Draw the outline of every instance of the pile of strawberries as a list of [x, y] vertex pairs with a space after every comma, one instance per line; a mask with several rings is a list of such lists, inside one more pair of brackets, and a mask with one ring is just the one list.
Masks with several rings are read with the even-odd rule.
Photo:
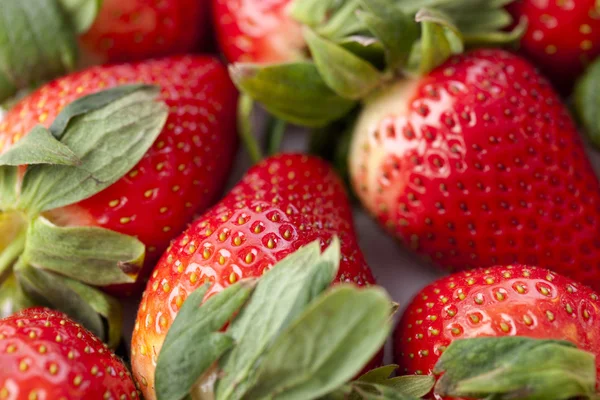
[[[592, 392], [600, 375], [600, 184], [583, 146], [600, 130], [600, 69], [593, 63], [600, 54], [600, 4], [595, 0], [455, 0], [177, 0], [1, 1], [0, 11], [0, 79], [0, 100], [6, 101], [0, 124], [0, 318], [0, 399], [171, 399], [157, 393], [155, 375], [165, 337], [189, 295], [205, 286], [204, 301], [237, 284], [262, 276], [283, 260], [316, 241], [323, 251], [339, 239], [339, 267], [332, 286], [374, 287], [377, 282], [358, 245], [352, 219], [353, 199], [372, 215], [386, 231], [423, 260], [452, 273], [421, 290], [404, 311], [393, 333], [395, 367], [382, 370], [383, 351], [367, 354], [363, 378], [385, 373], [382, 382], [398, 392], [354, 386], [339, 398], [360, 399], [539, 399], [598, 398], [599, 394], [569, 389], [585, 383], [577, 372], [573, 383], [557, 379], [576, 369], [571, 353], [540, 372], [550, 375], [529, 376], [525, 370], [483, 381], [460, 379], [452, 360], [464, 339], [514, 337], [567, 344], [592, 357]], [[250, 168], [239, 183], [222, 196], [241, 142], [257, 157], [265, 150], [249, 121], [253, 103], [261, 104], [269, 114], [269, 155]], [[309, 127], [330, 152], [282, 153], [277, 150], [286, 122]], [[121, 335], [123, 299], [141, 298], [130, 347], [130, 368], [112, 352]], [[394, 369], [400, 375], [433, 375], [438, 382], [421, 393], [404, 380], [384, 383]], [[30, 44], [55, 34], [75, 47], [56, 50]], [[197, 386], [188, 398], [257, 398], [252, 395], [221, 397]], [[484, 365], [477, 355], [462, 349], [465, 364]], [[485, 363], [502, 363], [501, 351], [489, 351]], [[51, 10], [58, 5], [67, 20], [53, 23]], [[276, 392], [259, 398], [313, 398]], [[119, 110], [139, 105], [140, 114], [120, 115]], [[139, 137], [156, 132], [156, 139], [144, 145]], [[152, 86], [157, 94], [151, 99], [145, 93]], [[400, 263], [394, 273], [405, 274]]]

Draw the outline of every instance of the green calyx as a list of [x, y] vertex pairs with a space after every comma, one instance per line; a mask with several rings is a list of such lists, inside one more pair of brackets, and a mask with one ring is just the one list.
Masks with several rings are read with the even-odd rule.
[[292, 16], [305, 25], [304, 35], [312, 60], [264, 66], [246, 63], [237, 63], [230, 67], [231, 76], [238, 87], [277, 117], [290, 122], [310, 127], [321, 127], [343, 117], [370, 93], [402, 75], [426, 74], [443, 63], [450, 57], [472, 46], [493, 46], [506, 45], [517, 42], [526, 27], [521, 23], [511, 31], [505, 31], [513, 22], [510, 15], [504, 8], [511, 0], [351, 0], [347, 1], [325, 0], [295, 0], [290, 8]]
[[441, 396], [502, 400], [508, 399], [535, 400], [591, 399], [596, 400], [600, 398], [596, 390], [596, 365], [594, 355], [578, 349], [569, 342], [552, 340], [541, 340], [522, 337], [505, 337], [501, 338], [479, 338], [454, 341], [444, 352], [435, 367], [433, 373], [442, 375], [435, 386], [434, 392]]
[[145, 259], [145, 246], [136, 238], [98, 227], [66, 227], [55, 225], [44, 212], [76, 203], [93, 196], [116, 182], [134, 167], [148, 150], [162, 130], [169, 111], [165, 104], [156, 100], [159, 91], [157, 87], [145, 85], [125, 85], [80, 98], [63, 109], [49, 129], [38, 125], [20, 141], [0, 156], [0, 283], [0, 301], [2, 317], [31, 304], [46, 305], [66, 312], [114, 347], [120, 338], [121, 312], [119, 303], [98, 289], [107, 286], [134, 283]]
[[45, 81], [64, 74], [75, 69], [78, 55], [77, 42], [77, 35], [88, 30], [96, 17], [101, 5], [101, 0], [3, 0], [0, 9], [0, 103], [14, 95], [20, 90], [31, 88]]
[[[395, 367], [371, 372], [352, 384], [347, 384], [381, 348], [391, 328], [391, 301], [385, 292], [378, 287], [360, 288], [349, 285], [330, 286], [336, 275], [340, 259], [340, 242], [336, 238], [322, 254], [318, 241], [306, 246], [284, 259], [258, 280], [240, 281], [202, 303], [208, 288], [204, 286], [189, 296], [168, 333], [159, 355], [155, 376], [157, 398], [173, 400], [186, 398], [203, 381], [210, 381], [208, 374], [215, 378], [210, 390], [214, 399], [336, 399], [387, 398], [412, 399], [426, 394], [434, 384], [431, 377], [416, 377], [405, 384], [389, 377]], [[375, 396], [383, 392], [393, 392], [402, 397], [354, 397], [364, 393]], [[225, 332], [221, 329], [228, 321], [229, 325]]]

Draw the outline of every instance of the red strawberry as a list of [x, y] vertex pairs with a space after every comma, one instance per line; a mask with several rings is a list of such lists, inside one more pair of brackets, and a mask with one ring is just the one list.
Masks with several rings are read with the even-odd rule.
[[177, 57], [139, 63], [92, 68], [57, 80], [43, 87], [16, 105], [0, 124], [0, 151], [4, 151], [39, 123], [49, 125], [64, 106], [80, 96], [125, 83], [140, 82], [157, 84], [162, 87], [162, 99], [172, 108], [166, 126], [154, 145], [136, 167], [122, 179], [97, 195], [73, 205], [49, 212], [49, 217], [58, 224], [72, 226], [98, 226], [137, 237], [147, 245], [147, 265], [152, 265], [168, 245], [170, 240], [181, 232], [196, 212], [200, 212], [213, 204], [222, 189], [231, 165], [237, 139], [235, 127], [236, 92], [221, 63], [211, 57]]
[[586, 65], [600, 54], [600, 8], [596, 0], [561, 0], [557, 1], [543, 0], [519, 0], [509, 6], [509, 10], [516, 19], [526, 18], [528, 24], [528, 28], [521, 42], [522, 52], [543, 70], [560, 89], [569, 89], [575, 80], [583, 71]]
[[269, 63], [292, 61], [301, 57], [306, 46], [303, 37], [300, 24], [289, 16], [289, 0], [213, 0], [213, 7], [214, 23], [221, 49], [230, 62], [242, 61], [246, 62]]
[[209, 4], [208, 0], [104, 0], [98, 16], [89, 31], [81, 37], [81, 43], [84, 50], [93, 61], [110, 62], [132, 61], [155, 57], [185, 53], [195, 49], [200, 45], [205, 46], [208, 40]]
[[580, 348], [596, 355], [597, 372], [600, 377], [600, 296], [590, 289], [567, 278], [542, 268], [519, 266], [506, 266], [458, 273], [441, 279], [422, 290], [407, 308], [395, 331], [394, 340], [395, 361], [401, 366], [400, 372], [414, 374], [430, 374], [442, 351], [454, 340], [485, 336], [523, 336], [542, 339], [555, 339], [571, 341]]
[[518, 57], [499, 50], [481, 50], [454, 58], [419, 81], [403, 81], [388, 89], [366, 105], [357, 124], [350, 158], [353, 183], [365, 206], [395, 235], [412, 248], [451, 270], [516, 263], [542, 265], [596, 288], [600, 288], [600, 187], [582, 146], [574, 124], [566, 109], [548, 84], [529, 63]]
[[139, 397], [132, 379], [124, 364], [103, 344], [96, 337], [61, 313], [42, 308], [30, 308], [0, 321], [0, 395], [1, 399], [86, 399], [90, 400], [113, 399], [135, 399]]
[[207, 281], [214, 283], [208, 294], [213, 294], [243, 278], [260, 276], [275, 263], [302, 246], [320, 238], [324, 249], [334, 234], [340, 238], [342, 245], [342, 259], [338, 276], [339, 282], [353, 282], [360, 286], [375, 282], [359, 248], [353, 231], [351, 210], [340, 180], [325, 162], [308, 156], [287, 154], [270, 158], [251, 169], [230, 194], [190, 227], [163, 256], [154, 272], [142, 299], [132, 340], [132, 358], [134, 375], [147, 399], [154, 399], [154, 369], [159, 351], [168, 329], [187, 295]]

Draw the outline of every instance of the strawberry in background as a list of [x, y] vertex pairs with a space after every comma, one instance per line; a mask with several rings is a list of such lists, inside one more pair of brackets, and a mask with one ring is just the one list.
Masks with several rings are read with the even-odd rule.
[[209, 0], [103, 0], [101, 8], [91, 28], [79, 39], [85, 56], [90, 58], [84, 62], [91, 63], [134, 61], [149, 58], [186, 53], [207, 47], [210, 40], [209, 26], [210, 7]]
[[291, 2], [290, 0], [212, 0], [214, 24], [221, 50], [229, 62], [242, 62], [272, 63], [293, 61], [302, 58], [306, 46], [301, 31], [301, 25], [289, 14]]
[[568, 92], [577, 78], [582, 74], [586, 66], [600, 54], [600, 4], [595, 0], [518, 0], [507, 8], [516, 19], [525, 19], [528, 24], [527, 30], [521, 41], [521, 52], [547, 75], [551, 79], [555, 86], [563, 92]]

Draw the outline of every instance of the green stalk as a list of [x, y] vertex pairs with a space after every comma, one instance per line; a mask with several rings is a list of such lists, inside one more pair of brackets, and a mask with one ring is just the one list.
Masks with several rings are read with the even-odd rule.
[[262, 153], [253, 132], [252, 126], [251, 115], [253, 109], [254, 103], [253, 99], [246, 94], [241, 94], [238, 105], [238, 132], [243, 143], [250, 156], [251, 160], [255, 163], [259, 162], [263, 157]]
[[269, 135], [268, 142], [268, 154], [273, 155], [277, 154], [280, 150], [285, 133], [287, 125], [286, 121], [275, 117], [273, 117], [270, 119], [268, 131]]

